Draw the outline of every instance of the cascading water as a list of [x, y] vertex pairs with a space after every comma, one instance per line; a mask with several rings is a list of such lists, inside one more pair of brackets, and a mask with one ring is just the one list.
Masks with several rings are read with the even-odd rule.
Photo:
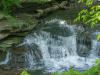
[[7, 51], [6, 56], [4, 60], [0, 62], [0, 65], [5, 65], [9, 63], [7, 62], [9, 62], [11, 58], [11, 54], [10, 51]]
[[[96, 38], [92, 38], [90, 39], [89, 40], [86, 37], [84, 37], [85, 35], [83, 35], [83, 31], [85, 30], [83, 28], [81, 29], [82, 30], [82, 36], [81, 35], [78, 35], [77, 29], [78, 30], [78, 28], [75, 25], [69, 25], [66, 23], [66, 21], [63, 20], [60, 20], [60, 19], [53, 19], [53, 20], [47, 21], [45, 23], [43, 23], [43, 25], [40, 26], [39, 28], [37, 28], [37, 30], [35, 30], [29, 34], [29, 35], [24, 38], [23, 43], [20, 44], [20, 45], [17, 46], [17, 47], [20, 47], [20, 46], [26, 50], [24, 50], [25, 52], [22, 52], [22, 54], [24, 54], [20, 62], [20, 60], [18, 60], [19, 63], [18, 65], [16, 65], [17, 63], [17, 58], [15, 62], [13, 62], [12, 60], [11, 61], [12, 61], [12, 63], [16, 63], [15, 65], [12, 66], [15, 66], [15, 65], [18, 67], [18, 65], [23, 64], [25, 68], [26, 67], [27, 69], [30, 69], [30, 70], [41, 70], [41, 69], [46, 71], [52, 72], [52, 71], [59, 71], [60, 70], [61, 71], [61, 70], [69, 69], [70, 67], [73, 67], [77, 69], [84, 70], [84, 69], [87, 69], [94, 65], [93, 64], [95, 63], [95, 61], [100, 56], [100, 42], [97, 41]], [[1, 62], [0, 62], [0, 65], [8, 64], [8, 62], [10, 61], [11, 58], [11, 54], [10, 51], [8, 51], [5, 58], [5, 60]], [[96, 36], [98, 34], [97, 32], [92, 34], [93, 36], [90, 37]], [[20, 59], [20, 57], [18, 57], [18, 59]], [[24, 65], [23, 63], [25, 63]], [[80, 33], [80, 30], [79, 30]], [[21, 54], [20, 55], [21, 56]]]
[[[41, 28], [41, 29], [34, 32], [30, 34], [25, 38], [23, 43], [21, 45], [25, 46], [26, 50], [27, 50], [25, 54], [26, 69], [27, 68], [32, 70], [33, 69], [38, 69], [45, 68], [45, 70], [50, 71], [54, 71], [67, 69], [71, 67], [77, 68], [80, 69], [87, 69], [93, 65], [95, 61], [96, 58], [98, 58], [96, 55], [98, 54], [94, 54], [95, 49], [94, 48], [96, 47], [96, 43], [92, 40], [90, 40], [94, 42], [92, 42], [92, 46], [89, 55], [86, 57], [82, 57], [78, 55], [77, 50], [78, 49], [77, 46], [77, 42], [76, 37], [77, 37], [74, 26], [66, 25], [68, 24], [64, 21], [59, 19], [53, 19], [55, 20], [48, 21], [45, 23], [44, 28]], [[79, 47], [85, 47], [82, 43], [81, 41], [81, 46]], [[95, 58], [91, 58], [93, 57], [95, 56]]]
[[98, 41], [96, 37], [99, 33], [100, 35], [100, 32], [96, 32], [98, 31], [95, 32], [91, 35], [93, 35], [92, 38], [93, 36], [92, 44], [92, 48], [91, 52], [90, 57], [95, 58], [99, 56], [100, 56], [99, 52], [100, 54], [100, 41]]

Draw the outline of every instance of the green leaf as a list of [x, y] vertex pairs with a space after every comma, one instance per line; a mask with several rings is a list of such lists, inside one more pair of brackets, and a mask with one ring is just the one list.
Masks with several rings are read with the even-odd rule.
[[93, 0], [87, 0], [86, 2], [86, 6], [88, 6], [88, 7], [92, 5], [93, 4]]
[[96, 63], [99, 64], [100, 64], [100, 58], [98, 58], [97, 60], [96, 58]]
[[22, 71], [21, 75], [31, 75], [25, 70], [23, 71]]
[[96, 36], [97, 40], [100, 40], [100, 34], [99, 34]]

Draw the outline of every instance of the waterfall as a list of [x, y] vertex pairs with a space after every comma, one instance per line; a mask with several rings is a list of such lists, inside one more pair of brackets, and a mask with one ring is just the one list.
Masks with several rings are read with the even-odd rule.
[[[33, 70], [42, 70], [40, 69], [51, 72], [54, 71], [62, 71], [70, 68], [73, 67], [73, 68], [83, 70], [88, 69], [95, 64], [95, 60], [100, 57], [100, 42], [96, 40], [96, 37], [93, 37], [95, 36], [99, 33], [97, 31], [88, 35], [89, 36], [93, 38], [87, 38], [87, 37], [84, 32], [84, 28], [80, 29], [81, 27], [78, 28], [76, 25], [68, 25], [66, 22], [66, 21], [59, 19], [52, 19], [54, 20], [47, 21], [44, 23], [40, 24], [40, 25], [37, 29], [33, 31], [23, 39], [23, 42], [16, 47], [20, 49], [21, 47], [25, 49], [23, 53], [22, 51], [22, 56], [24, 56], [20, 58], [21, 54], [20, 53], [19, 57], [15, 56], [19, 59], [18, 62], [17, 62], [17, 58], [15, 62], [16, 64], [14, 65], [12, 66], [16, 66], [20, 67], [23, 64], [23, 65], [26, 69]], [[0, 62], [0, 65], [8, 64], [11, 58], [11, 53], [12, 52], [8, 51], [4, 60]], [[11, 59], [12, 63], [14, 62]], [[19, 62], [19, 64], [17, 64], [17, 63]], [[91, 34], [93, 35], [92, 37]], [[17, 65], [21, 65], [19, 66]]]
[[11, 55], [10, 51], [7, 51], [7, 52], [6, 56], [4, 60], [0, 62], [0, 65], [4, 65], [8, 64], [8, 63], [10, 60]]
[[100, 41], [98, 41], [96, 37], [99, 33], [100, 35], [100, 32], [97, 31], [93, 33], [92, 36], [93, 37], [92, 44], [92, 48], [91, 52], [90, 57], [95, 58], [99, 56], [100, 56], [98, 53], [100, 52]]
[[[77, 50], [78, 49], [77, 46], [77, 41], [76, 39], [77, 37], [74, 26], [68, 25], [65, 21], [58, 19], [53, 19], [55, 20], [47, 21], [44, 23], [44, 28], [42, 28], [37, 31], [30, 34], [26, 37], [21, 45], [24, 45], [26, 50], [27, 50], [25, 54], [25, 58], [26, 68], [31, 69], [31, 70], [34, 69], [38, 69], [45, 68], [45, 70], [49, 71], [53, 71], [57, 70], [56, 71], [60, 70], [69, 69], [71, 67], [77, 68], [80, 69], [87, 69], [91, 67], [95, 62], [96, 58], [99, 58], [94, 54], [95, 46], [96, 48], [96, 44], [91, 38], [92, 44], [92, 45], [89, 55], [86, 57], [82, 57], [78, 55]], [[83, 42], [81, 41], [80, 45], [83, 47], [85, 47], [84, 42], [84, 41]], [[84, 40], [83, 38], [79, 38], [82, 40]], [[87, 47], [85, 48], [83, 49], [89, 48]], [[95, 56], [95, 58], [91, 58], [93, 57]]]

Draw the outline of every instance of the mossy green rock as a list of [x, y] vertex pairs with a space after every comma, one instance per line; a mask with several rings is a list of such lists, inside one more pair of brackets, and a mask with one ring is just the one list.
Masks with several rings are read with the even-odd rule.
[[26, 14], [20, 14], [15, 17], [17, 18], [10, 17], [12, 16], [7, 16], [6, 19], [0, 21], [0, 39], [1, 41], [0, 46], [0, 50], [4, 51], [11, 47], [12, 47], [13, 44], [17, 44], [21, 41], [24, 36], [25, 36], [37, 25], [38, 21], [34, 18], [33, 19], [32, 15]]

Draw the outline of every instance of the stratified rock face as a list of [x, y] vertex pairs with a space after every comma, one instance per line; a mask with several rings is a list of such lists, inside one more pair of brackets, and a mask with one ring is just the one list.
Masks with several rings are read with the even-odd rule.
[[4, 39], [6, 37], [10, 35], [7, 33], [0, 33], [0, 40]]
[[0, 49], [0, 62], [3, 61], [6, 55], [6, 52], [2, 52]]
[[48, 2], [53, 0], [20, 0], [23, 2]]
[[18, 70], [14, 69], [12, 70], [10, 69], [6, 70], [4, 69], [0, 69], [0, 74], [3, 75], [20, 75], [21, 71], [22, 70]]
[[14, 44], [18, 44], [21, 40], [21, 38], [28, 34], [28, 32], [32, 30], [35, 26], [37, 24], [37, 20], [33, 18], [32, 19], [32, 15], [24, 14], [22, 14], [16, 15], [16, 19], [15, 19], [10, 16], [5, 16], [5, 15], [0, 13], [0, 42], [1, 40], [0, 45], [0, 49], [4, 51], [6, 50]]

